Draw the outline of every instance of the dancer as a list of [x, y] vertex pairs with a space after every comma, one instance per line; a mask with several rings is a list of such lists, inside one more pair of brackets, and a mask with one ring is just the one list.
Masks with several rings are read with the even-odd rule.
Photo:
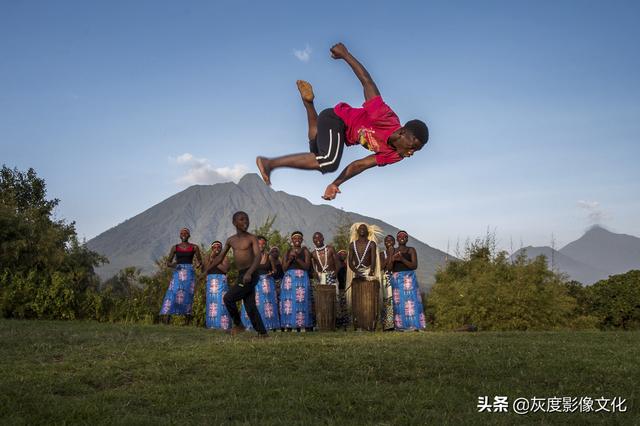
[[291, 234], [291, 238], [292, 248], [287, 251], [284, 258], [283, 268], [285, 271], [281, 286], [280, 297], [280, 315], [281, 327], [289, 331], [295, 329], [299, 331], [310, 330], [313, 328], [313, 320], [311, 290], [308, 273], [311, 262], [311, 256], [308, 249], [302, 245], [303, 235], [301, 232], [297, 231]]
[[239, 211], [232, 216], [232, 222], [236, 229], [237, 233], [227, 239], [224, 248], [207, 266], [211, 268], [221, 263], [230, 249], [233, 249], [234, 258], [239, 271], [237, 282], [223, 297], [224, 303], [233, 321], [234, 325], [231, 330], [231, 334], [235, 335], [245, 330], [236, 302], [243, 301], [254, 329], [258, 332], [259, 336], [266, 337], [267, 333], [255, 303], [255, 288], [259, 279], [257, 268], [260, 261], [260, 248], [256, 237], [247, 231], [250, 222], [247, 213]]
[[337, 278], [336, 274], [337, 270], [337, 256], [334, 248], [330, 245], [324, 245], [324, 237], [322, 233], [316, 232], [313, 236], [313, 240], [315, 247], [311, 254], [314, 274], [319, 284], [336, 285], [337, 289]]
[[339, 289], [337, 277], [337, 272], [339, 260], [333, 246], [324, 244], [324, 236], [320, 231], [313, 234], [313, 241], [315, 246], [313, 252], [311, 253], [314, 279], [313, 282], [313, 290], [314, 302], [318, 303], [316, 300], [317, 290], [316, 285], [331, 285], [335, 287], [335, 294], [334, 301], [336, 318], [335, 325], [339, 327], [343, 325], [340, 317], [339, 294]]
[[422, 149], [428, 140], [429, 135], [427, 125], [419, 120], [410, 120], [402, 126], [398, 117], [390, 107], [384, 102], [376, 85], [367, 70], [347, 49], [341, 42], [331, 47], [331, 56], [335, 59], [343, 59], [352, 69], [363, 86], [365, 101], [362, 108], [353, 108], [345, 103], [339, 103], [333, 108], [324, 110], [318, 115], [313, 104], [314, 96], [312, 87], [308, 82], [299, 80], [297, 83], [307, 114], [308, 123], [309, 153], [291, 154], [275, 158], [257, 157], [256, 162], [263, 179], [267, 185], [271, 185], [270, 176], [273, 170], [284, 167], [308, 170], [317, 170], [324, 174], [336, 171], [340, 162], [344, 145], [350, 146], [359, 144], [373, 153], [348, 165], [332, 183], [328, 185], [323, 196], [324, 200], [333, 200], [340, 191], [340, 185], [363, 171], [373, 167], [396, 163]]
[[[267, 242], [266, 238], [262, 236], [257, 237], [260, 250], [260, 263], [258, 264], [257, 271], [259, 275], [259, 281], [255, 291], [255, 302], [266, 330], [276, 330], [280, 329], [280, 324], [278, 312], [276, 289], [274, 274], [278, 270], [274, 259], [267, 248]], [[242, 321], [244, 326], [248, 329], [252, 328], [251, 323], [244, 305], [242, 306]]]
[[186, 228], [181, 228], [180, 235], [181, 243], [174, 245], [171, 249], [167, 259], [166, 265], [171, 268], [175, 268], [161, 307], [160, 314], [163, 323], [169, 323], [171, 315], [183, 315], [187, 317], [187, 323], [191, 320], [196, 277], [193, 262], [194, 256], [202, 268], [203, 263], [200, 251], [197, 245], [189, 243], [190, 231]]
[[420, 330], [426, 328], [426, 321], [419, 287], [415, 271], [418, 265], [416, 250], [412, 247], [406, 245], [409, 238], [406, 231], [400, 231], [396, 234], [398, 245], [389, 261], [392, 266], [391, 282], [393, 290], [394, 322], [396, 330]]
[[395, 248], [395, 238], [391, 235], [387, 235], [384, 239], [385, 250], [380, 252], [381, 278], [381, 286], [383, 301], [383, 310], [382, 323], [383, 331], [389, 331], [394, 329], [393, 295], [391, 283], [391, 264], [387, 266], [388, 261], [392, 258]]
[[376, 226], [363, 223], [357, 223], [351, 226], [351, 232], [348, 261], [348, 280], [347, 299], [351, 307], [351, 311], [354, 328], [374, 331], [379, 318], [380, 264], [377, 258], [377, 240], [382, 231]]
[[229, 269], [229, 264], [227, 256], [218, 266], [208, 267], [206, 266], [221, 252], [223, 247], [221, 241], [214, 241], [211, 245], [211, 252], [205, 264], [207, 276], [206, 281], [206, 319], [205, 323], [207, 328], [230, 330], [232, 325], [231, 317], [223, 301], [224, 295], [228, 292], [229, 288], [227, 281], [227, 273]]

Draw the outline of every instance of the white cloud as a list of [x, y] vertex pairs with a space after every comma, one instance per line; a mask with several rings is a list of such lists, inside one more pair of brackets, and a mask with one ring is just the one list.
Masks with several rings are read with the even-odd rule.
[[170, 159], [177, 164], [187, 168], [183, 175], [176, 179], [176, 183], [184, 185], [205, 184], [212, 184], [231, 181], [238, 182], [245, 174], [249, 172], [248, 167], [242, 164], [237, 164], [230, 167], [214, 167], [207, 158], [196, 158], [190, 153], [184, 153], [175, 158]]
[[303, 62], [309, 62], [312, 51], [312, 50], [308, 43], [305, 48], [303, 50], [299, 50], [295, 49], [293, 51], [294, 56], [299, 60]]
[[580, 200], [576, 203], [579, 207], [587, 212], [590, 223], [595, 224], [600, 224], [608, 217], [605, 211], [601, 207], [599, 202], [593, 201]]

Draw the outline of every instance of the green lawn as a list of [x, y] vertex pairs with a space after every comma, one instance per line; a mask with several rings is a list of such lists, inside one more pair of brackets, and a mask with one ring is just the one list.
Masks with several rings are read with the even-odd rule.
[[[456, 333], [335, 333], [273, 334], [269, 340], [253, 340], [248, 333], [238, 338], [200, 328], [157, 325], [116, 325], [87, 322], [0, 321], [0, 424], [76, 424], [80, 423], [157, 424], [281, 423], [374, 424], [640, 424], [640, 332], [525, 332], [460, 334]], [[493, 396], [524, 397], [625, 397], [625, 413], [527, 413], [478, 413], [478, 397], [487, 395], [492, 403]]]

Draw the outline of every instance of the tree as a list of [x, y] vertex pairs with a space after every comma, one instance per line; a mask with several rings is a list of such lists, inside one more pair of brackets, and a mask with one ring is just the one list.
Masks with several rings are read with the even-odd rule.
[[336, 224], [336, 230], [332, 240], [332, 244], [336, 251], [344, 250], [348, 250], [349, 246], [350, 230], [351, 225], [351, 221], [348, 214], [341, 210], [339, 214], [338, 220]]
[[284, 235], [278, 230], [273, 228], [273, 225], [275, 221], [277, 216], [272, 217], [268, 216], [264, 223], [259, 227], [255, 228], [252, 232], [254, 235], [266, 237], [269, 247], [278, 247], [282, 255], [289, 249], [290, 245], [288, 236]]
[[87, 289], [97, 288], [99, 281], [93, 268], [106, 261], [103, 256], [91, 251], [77, 240], [74, 223], [67, 224], [64, 220], [53, 220], [53, 213], [60, 200], [46, 198], [46, 185], [43, 179], [39, 178], [32, 168], [25, 172], [3, 166], [0, 175], [0, 309], [4, 316], [71, 319], [82, 316], [81, 308]]
[[640, 270], [632, 270], [624, 274], [612, 275], [608, 279], [599, 281], [586, 289], [587, 296], [589, 300], [589, 311], [599, 319], [599, 325], [604, 328], [640, 329]]

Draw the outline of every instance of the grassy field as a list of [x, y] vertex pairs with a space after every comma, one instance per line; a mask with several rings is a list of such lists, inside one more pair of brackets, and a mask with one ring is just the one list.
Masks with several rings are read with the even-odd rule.
[[[0, 321], [0, 424], [209, 424], [232, 423], [265, 424], [511, 424], [640, 424], [640, 332], [550, 332], [457, 334], [453, 333], [332, 333], [274, 334], [267, 340], [252, 339], [250, 333], [234, 339], [218, 332], [190, 327], [151, 325], [117, 325], [83, 322]], [[525, 415], [478, 412], [478, 396], [508, 396], [510, 401], [518, 397], [625, 397], [626, 413], [530, 413]]]

